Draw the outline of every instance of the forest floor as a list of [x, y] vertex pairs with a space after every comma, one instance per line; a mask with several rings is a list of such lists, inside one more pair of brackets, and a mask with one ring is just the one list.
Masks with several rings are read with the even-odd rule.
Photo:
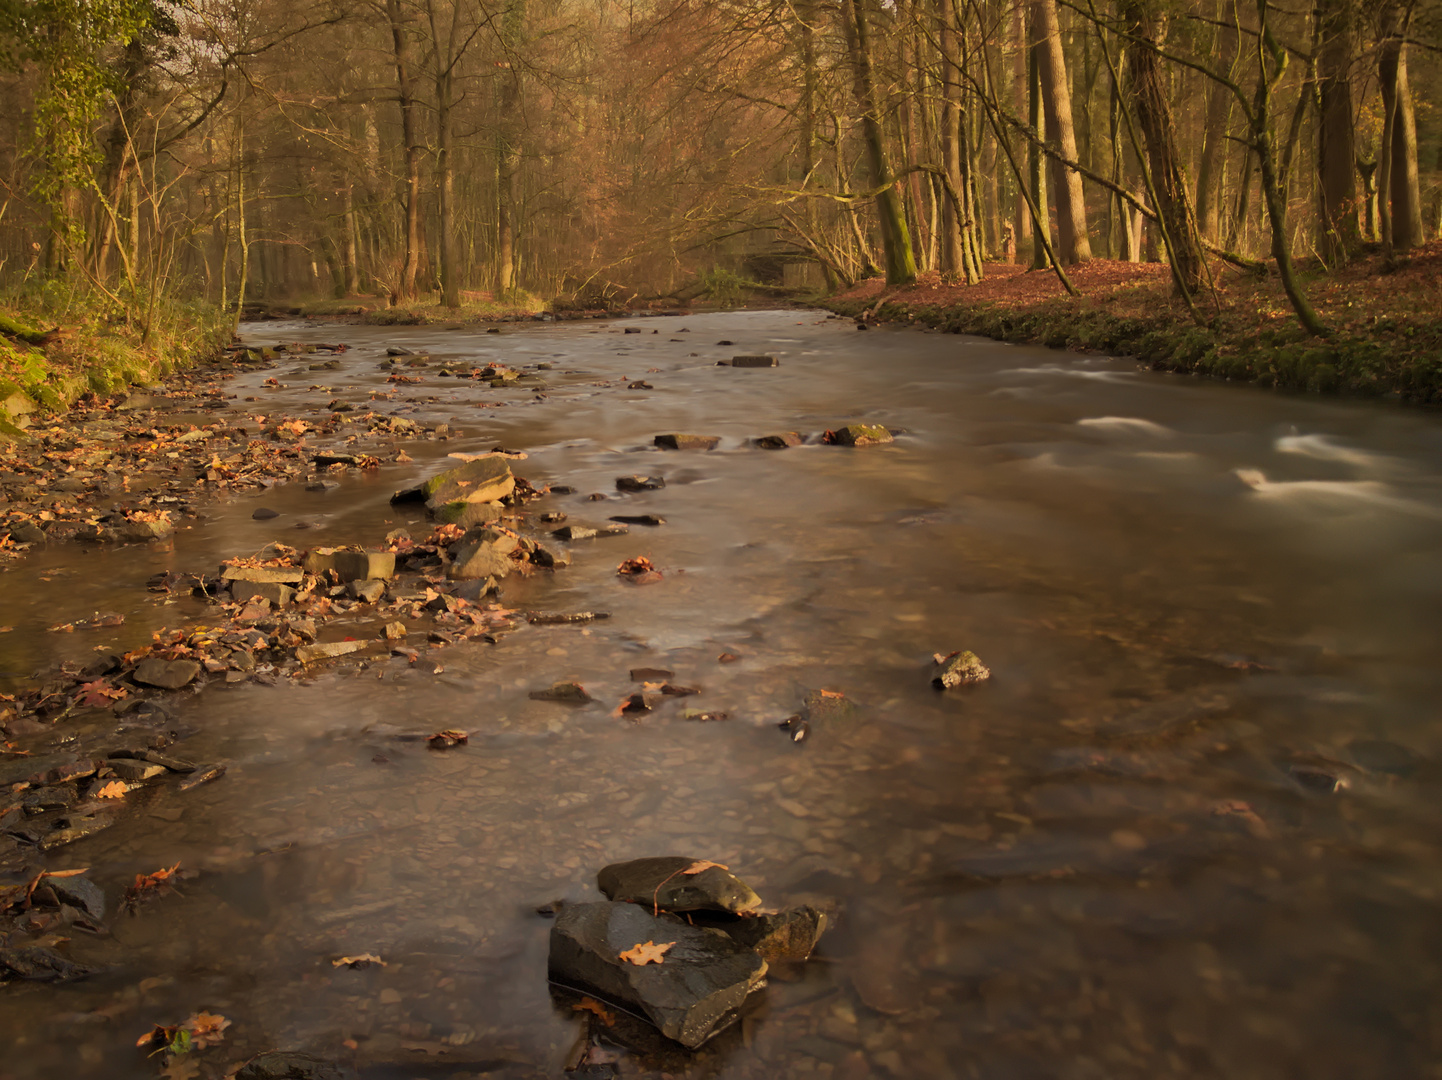
[[880, 279], [869, 279], [821, 303], [837, 313], [888, 321], [913, 321], [957, 333], [1134, 356], [1156, 368], [1293, 389], [1375, 395], [1389, 393], [1418, 402], [1442, 400], [1442, 243], [1439, 239], [1389, 264], [1380, 251], [1367, 253], [1332, 274], [1304, 264], [1302, 274], [1308, 296], [1331, 333], [1327, 339], [1311, 338], [1298, 324], [1274, 272], [1262, 278], [1217, 262], [1210, 267], [1216, 286], [1196, 298], [1202, 326], [1173, 293], [1167, 266], [1097, 259], [1067, 270], [1081, 296], [1068, 296], [1054, 273], [1010, 264], [986, 263], [984, 280], [976, 285], [948, 284], [931, 272], [906, 289], [888, 289]]
[[423, 325], [435, 323], [474, 323], [528, 319], [545, 309], [545, 303], [528, 293], [521, 293], [509, 300], [494, 300], [489, 293], [463, 293], [461, 307], [447, 308], [432, 294], [408, 304], [389, 307], [387, 297], [375, 295], [353, 295], [338, 299], [322, 299], [279, 309], [274, 313], [280, 317], [332, 318], [338, 321], [368, 325]]

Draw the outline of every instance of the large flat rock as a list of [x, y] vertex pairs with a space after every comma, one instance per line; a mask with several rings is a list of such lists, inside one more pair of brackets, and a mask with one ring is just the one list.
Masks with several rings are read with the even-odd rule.
[[488, 454], [465, 462], [458, 466], [435, 475], [417, 487], [397, 492], [392, 498], [391, 502], [423, 501], [433, 511], [452, 503], [488, 503], [510, 496], [515, 491], [515, 481], [507, 458], [499, 454]]
[[[549, 965], [551, 979], [566, 986], [594, 992], [605, 999], [639, 1009], [665, 1036], [693, 1049], [733, 1022], [746, 996], [763, 985], [768, 965], [757, 953], [741, 945], [719, 930], [690, 926], [672, 917], [656, 917], [638, 905], [618, 901], [565, 906], [551, 929]], [[669, 946], [660, 962], [639, 966], [620, 959], [622, 953], [648, 942]]]

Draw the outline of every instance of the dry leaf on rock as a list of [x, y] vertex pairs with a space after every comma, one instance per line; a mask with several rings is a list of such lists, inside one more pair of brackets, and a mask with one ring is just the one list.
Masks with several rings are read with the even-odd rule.
[[95, 791], [94, 797], [104, 799], [120, 799], [131, 789], [124, 781], [116, 780], [106, 784]]
[[332, 966], [338, 968], [344, 966], [352, 968], [364, 968], [372, 965], [387, 966], [386, 962], [376, 955], [367, 953], [352, 957], [346, 956], [332, 960]]
[[429, 736], [426, 741], [432, 749], [443, 749], [468, 742], [468, 732], [452, 729], [447, 729]]
[[638, 944], [631, 949], [618, 954], [620, 959], [637, 966], [643, 966], [649, 963], [662, 964], [664, 955], [677, 943], [673, 942], [658, 944], [648, 940], [645, 944]]
[[695, 875], [713, 867], [729, 871], [729, 867], [712, 861], [698, 860], [683, 869], [682, 873], [686, 875]]

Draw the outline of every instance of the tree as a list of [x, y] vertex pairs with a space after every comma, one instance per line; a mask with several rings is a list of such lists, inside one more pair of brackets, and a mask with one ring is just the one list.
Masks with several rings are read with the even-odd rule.
[[[1045, 127], [1066, 159], [1074, 161], [1079, 159], [1073, 120], [1072, 102], [1059, 23], [1056, 0], [1031, 0], [1039, 82], [1045, 109]], [[1051, 159], [1051, 184], [1057, 209], [1058, 229], [1058, 255], [1064, 264], [1071, 264], [1091, 259], [1091, 252], [1081, 174]]]

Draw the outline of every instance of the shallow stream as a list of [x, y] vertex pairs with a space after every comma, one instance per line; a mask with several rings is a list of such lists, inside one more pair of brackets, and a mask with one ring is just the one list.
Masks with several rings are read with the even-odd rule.
[[[576, 490], [528, 504], [594, 525], [614, 514], [659, 513], [667, 524], [575, 545], [570, 569], [506, 582], [507, 607], [611, 613], [589, 626], [528, 626], [500, 640], [324, 671], [301, 684], [216, 686], [175, 700], [189, 758], [230, 762], [225, 779], [183, 795], [160, 788], [134, 817], [53, 857], [54, 867], [87, 866], [115, 903], [133, 875], [177, 863], [200, 873], [139, 914], [113, 916], [113, 940], [84, 945], [112, 969], [71, 986], [10, 985], [0, 991], [0, 1078], [155, 1077], [135, 1039], [203, 1008], [232, 1020], [225, 1043], [196, 1055], [207, 1077], [266, 1047], [308, 1050], [380, 1077], [558, 1076], [583, 1016], [550, 998], [542, 904], [595, 897], [596, 869], [638, 855], [679, 854], [726, 863], [773, 905], [831, 904], [836, 922], [805, 969], [774, 979], [738, 1024], [695, 1054], [660, 1059], [618, 1050], [622, 1076], [658, 1069], [686, 1077], [1269, 1078], [1442, 1077], [1441, 771], [1442, 423], [1383, 403], [1286, 396], [1137, 371], [1133, 363], [890, 327], [867, 331], [812, 312], [755, 312], [505, 328], [499, 336], [469, 329], [248, 325], [250, 341], [348, 341], [338, 372], [287, 361], [225, 384], [247, 413], [314, 417], [333, 399], [453, 427], [448, 442], [400, 443], [413, 458], [319, 494], [295, 484], [211, 505], [169, 548], [52, 548], [8, 575], [0, 668], [24, 670], [205, 617], [198, 603], [148, 594], [143, 582], [159, 570], [201, 570], [268, 544], [372, 543], [416, 518], [388, 505], [389, 493], [437, 470], [448, 452], [523, 449], [516, 474]], [[888, 447], [757, 450], [747, 439], [779, 430], [813, 433], [861, 418], [905, 431]], [[703, 692], [634, 721], [611, 715], [637, 666], [664, 667]], [[978, 687], [938, 694], [927, 682], [932, 653], [974, 649], [994, 675]], [[843, 693], [856, 707], [795, 743], [775, 727], [817, 688]], [[437, 377], [444, 361], [465, 369], [491, 361], [546, 366], [544, 391]], [[386, 346], [430, 354], [418, 384], [387, 384]], [[672, 430], [721, 436], [714, 452], [655, 451], [652, 436]], [[53, 635], [44, 628], [100, 610], [126, 614], [125, 628]], [[560, 678], [582, 681], [597, 701], [578, 707], [527, 698]], [[637, 588], [614, 575], [619, 561], [642, 554], [664, 572], [661, 583]], [[470, 744], [439, 754], [394, 735], [465, 728]], [[663, 474], [665, 490], [620, 496], [615, 477]], [[732, 369], [715, 361], [753, 351], [779, 356], [777, 369]], [[332, 958], [377, 953], [388, 966], [337, 970]], [[728, 713], [725, 723], [682, 720], [685, 706]]]

